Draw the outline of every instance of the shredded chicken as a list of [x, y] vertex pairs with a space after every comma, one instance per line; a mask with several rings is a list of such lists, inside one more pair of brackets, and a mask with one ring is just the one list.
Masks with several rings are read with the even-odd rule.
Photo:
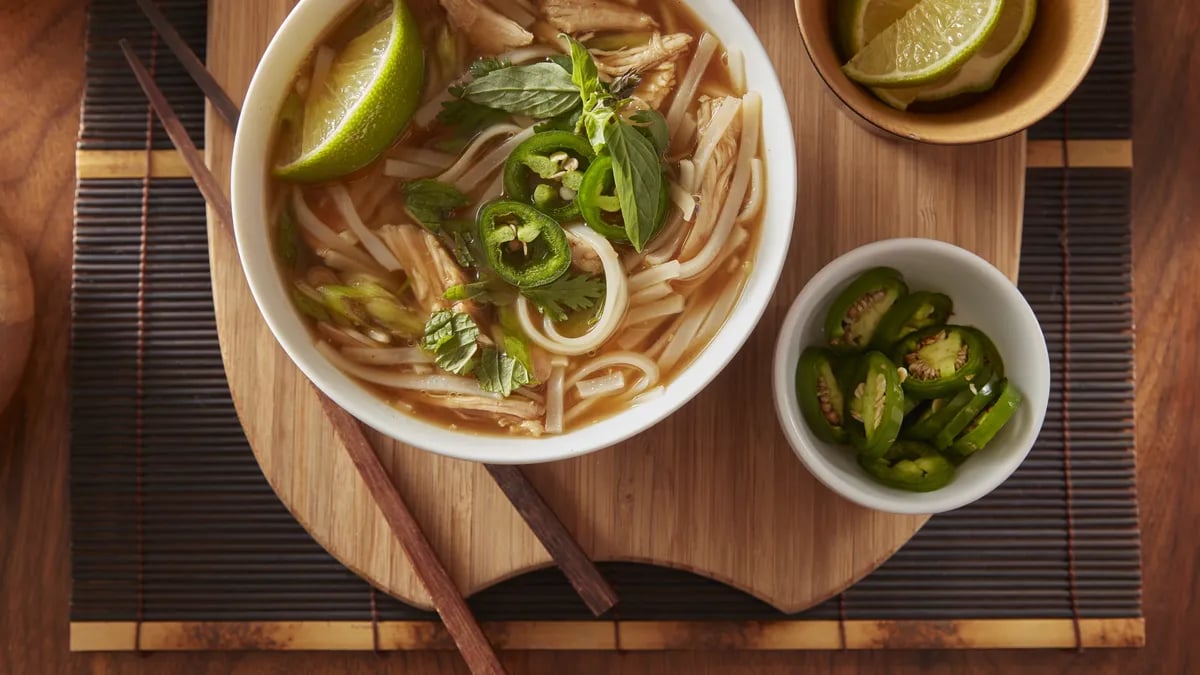
[[498, 422], [499, 426], [523, 431], [534, 437], [539, 437], [545, 433], [545, 426], [543, 422], [538, 420], [523, 420], [514, 424], [506, 418], [501, 418]]
[[[412, 225], [385, 225], [378, 230], [379, 235], [401, 264], [410, 282], [412, 290], [418, 302], [425, 311], [432, 312], [447, 307], [443, 295], [450, 287], [468, 283], [466, 276], [435, 236], [422, 228]], [[473, 301], [461, 301], [453, 305], [453, 310], [470, 314], [478, 320], [479, 309]]]
[[[716, 223], [724, 196], [728, 193], [735, 167], [741, 130], [740, 115], [728, 127], [716, 145], [710, 157], [699, 188], [698, 215], [685, 240], [679, 259], [688, 261], [703, 247]], [[702, 98], [697, 111], [698, 128], [697, 137], [702, 138], [718, 108], [724, 99]]]
[[631, 70], [641, 72], [677, 58], [687, 50], [693, 39], [690, 35], [680, 33], [665, 35], [655, 32], [645, 45], [621, 48], [614, 50], [592, 50], [601, 72], [615, 77]]
[[494, 398], [485, 396], [465, 395], [440, 395], [428, 393], [422, 393], [417, 397], [423, 401], [449, 410], [510, 416], [519, 420], [540, 420], [545, 414], [545, 407], [535, 401], [518, 396], [512, 396], [508, 398]]
[[669, 94], [675, 89], [677, 65], [673, 60], [658, 65], [648, 72], [643, 73], [642, 80], [632, 95], [642, 101], [651, 108], [658, 109], [662, 106]]
[[594, 248], [567, 230], [567, 237], [571, 249], [573, 265], [580, 270], [597, 275], [603, 274], [603, 264]]
[[641, 30], [658, 27], [656, 21], [649, 15], [631, 6], [610, 0], [542, 0], [542, 10], [545, 17], [560, 30], [571, 34], [592, 31], [619, 30], [624, 31]]
[[500, 13], [480, 0], [440, 0], [452, 23], [467, 36], [474, 46], [483, 52], [491, 55], [503, 53], [532, 43], [533, 35], [518, 23]]

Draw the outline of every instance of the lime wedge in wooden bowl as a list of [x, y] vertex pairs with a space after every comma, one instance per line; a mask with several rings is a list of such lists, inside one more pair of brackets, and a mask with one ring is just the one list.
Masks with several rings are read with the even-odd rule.
[[995, 29], [1004, 0], [920, 0], [915, 5], [863, 46], [842, 69], [854, 81], [868, 86], [905, 87], [931, 83], [951, 74], [979, 51]]

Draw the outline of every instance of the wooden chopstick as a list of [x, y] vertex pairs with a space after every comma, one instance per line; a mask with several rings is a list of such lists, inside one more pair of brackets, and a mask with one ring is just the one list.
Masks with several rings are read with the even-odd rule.
[[592, 561], [518, 466], [485, 464], [486, 469], [553, 558], [579, 596], [595, 616], [600, 616], [617, 604], [618, 598], [615, 591], [595, 566]]
[[137, 56], [128, 40], [120, 39], [119, 45], [135, 77], [159, 119], [168, 136], [177, 149], [200, 191], [228, 232], [232, 235], [232, 213], [229, 200], [204, 162], [202, 155], [192, 142], [181, 122], [145, 67]]
[[237, 128], [239, 113], [237, 106], [217, 83], [211, 74], [169, 21], [152, 0], [136, 0], [139, 7], [150, 23], [182, 65], [192, 79], [206, 95], [217, 113], [232, 130]]
[[[615, 591], [521, 470], [515, 466], [485, 465], [490, 474], [595, 616], [600, 616], [616, 605], [619, 599]], [[137, 0], [138, 5], [198, 86], [231, 130], [236, 130], [240, 110], [151, 0]], [[220, 198], [216, 201], [198, 178], [197, 182], [203, 194], [216, 211], [223, 204], [226, 211], [217, 213], [231, 230], [232, 224], [228, 201], [213, 180], [211, 188]], [[181, 124], [178, 129], [182, 141], [195, 150]], [[182, 153], [184, 147], [168, 129], [168, 134]], [[188, 163], [190, 172], [197, 177], [197, 168]], [[200, 167], [211, 178], [202, 162]]]
[[397, 537], [434, 602], [435, 607], [465, 660], [473, 673], [504, 673], [503, 668], [476, 620], [389, 476], [355, 418], [318, 390], [318, 395], [325, 412], [393, 532]]
[[[318, 390], [318, 395], [325, 412], [393, 532], [413, 564], [415, 572], [431, 595], [435, 607], [473, 674], [501, 675], [505, 672], [487, 638], [409, 509], [402, 499], [357, 421]], [[197, 185], [222, 222], [231, 230], [232, 220], [230, 205], [172, 108], [132, 49], [128, 41], [123, 39], [120, 46], [129, 65], [167, 133], [183, 157]]]

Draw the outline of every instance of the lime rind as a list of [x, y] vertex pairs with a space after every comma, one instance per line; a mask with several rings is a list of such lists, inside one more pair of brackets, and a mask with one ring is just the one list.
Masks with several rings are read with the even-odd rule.
[[[336, 59], [327, 79], [336, 89], [333, 96], [318, 96], [312, 107], [319, 110], [306, 110], [302, 146], [307, 150], [296, 159], [275, 167], [274, 174], [281, 179], [300, 182], [322, 182], [338, 179], [369, 165], [392, 144], [416, 111], [424, 81], [424, 52], [416, 22], [404, 0], [395, 0], [391, 18], [351, 41]], [[370, 58], [379, 65], [373, 70], [363, 67], [362, 58]], [[381, 54], [378, 48], [383, 30], [388, 32], [387, 43]]]
[[989, 45], [985, 45], [981, 52], [962, 66], [953, 77], [943, 84], [919, 91], [915, 100], [925, 102], [939, 101], [967, 93], [980, 93], [991, 89], [998, 80], [1004, 69], [1024, 45], [1030, 34], [1036, 14], [1037, 0], [1005, 0], [1007, 4], [1018, 3], [1022, 5], [1023, 12], [1016, 35], [996, 54], [985, 54]]
[[[843, 68], [847, 76], [862, 84], [870, 86], [914, 86], [933, 82], [955, 70], [978, 52], [996, 26], [1004, 0], [922, 0], [898, 20], [886, 28], [858, 52]], [[960, 34], [953, 31], [960, 29], [967, 32]]]

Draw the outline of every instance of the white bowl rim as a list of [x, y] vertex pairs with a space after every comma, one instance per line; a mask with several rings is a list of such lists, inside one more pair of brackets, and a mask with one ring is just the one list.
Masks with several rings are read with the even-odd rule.
[[[947, 242], [925, 238], [891, 238], [865, 244], [834, 259], [809, 280], [793, 302], [780, 328], [773, 363], [773, 388], [777, 417], [793, 451], [815, 478], [831, 490], [854, 503], [876, 510], [903, 515], [923, 515], [940, 513], [963, 507], [991, 493], [1014, 473], [1031, 451], [1043, 425], [1048, 404], [1051, 376], [1048, 349], [1036, 315], [1014, 283], [988, 261], [968, 250]], [[801, 322], [817, 308], [827, 296], [818, 295], [821, 289], [835, 289], [884, 250], [900, 255], [921, 254], [943, 256], [972, 267], [996, 287], [1012, 308], [1025, 333], [1038, 335], [1032, 358], [1037, 371], [1045, 375], [1032, 392], [1024, 385], [1027, 402], [1035, 402], [1034, 423], [1012, 443], [1023, 448], [983, 479], [969, 484], [957, 481], [937, 491], [920, 493], [892, 490], [893, 497], [885, 498], [861, 489], [834, 469], [821, 453], [807, 442], [806, 424], [799, 410], [794, 385], [795, 359], [789, 358], [789, 352], [801, 329]], [[871, 480], [863, 473], [863, 482]]]
[[685, 0], [724, 45], [735, 45], [744, 53], [748, 83], [763, 99], [763, 143], [768, 185], [762, 230], [751, 272], [733, 312], [703, 352], [669, 383], [663, 395], [586, 427], [560, 435], [531, 438], [476, 434], [449, 429], [396, 410], [332, 365], [314, 347], [312, 337], [293, 309], [273, 257], [266, 215], [265, 192], [270, 129], [291, 77], [327, 26], [358, 0], [301, 0], [270, 41], [248, 89], [234, 144], [231, 174], [231, 191], [235, 236], [243, 271], [256, 303], [269, 328], [290, 358], [319, 389], [365, 424], [404, 443], [453, 458], [501, 464], [539, 463], [576, 457], [617, 444], [657, 424], [691, 400], [725, 368], [747, 340], [766, 309], [782, 273], [795, 218], [796, 194], [796, 151], [790, 111], [772, 61], [746, 18], [731, 0]]

